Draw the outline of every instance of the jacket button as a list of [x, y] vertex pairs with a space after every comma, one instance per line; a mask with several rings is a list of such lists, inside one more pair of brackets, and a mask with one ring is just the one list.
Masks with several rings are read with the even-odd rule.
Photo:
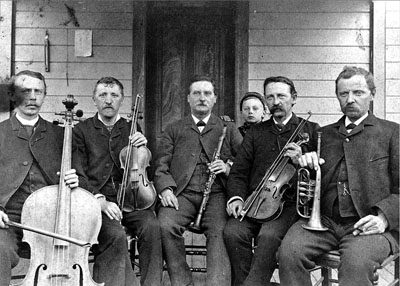
[[348, 142], [351, 140], [348, 138], [346, 138], [345, 141]]
[[24, 166], [27, 166], [28, 164], [27, 160], [26, 162], [25, 160], [23, 163]]

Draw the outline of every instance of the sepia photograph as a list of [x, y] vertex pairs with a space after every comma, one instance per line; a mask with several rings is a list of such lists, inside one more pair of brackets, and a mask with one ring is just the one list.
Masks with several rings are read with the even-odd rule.
[[0, 0], [0, 286], [394, 286], [399, 285], [400, 125], [400, 0], [17, 0]]

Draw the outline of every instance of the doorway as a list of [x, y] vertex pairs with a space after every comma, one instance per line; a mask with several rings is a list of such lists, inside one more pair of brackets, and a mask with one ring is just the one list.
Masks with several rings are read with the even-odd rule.
[[235, 25], [236, 1], [211, 1], [201, 2], [194, 1], [180, 2], [156, 1], [148, 4], [147, 9], [146, 50], [146, 99], [145, 103], [146, 117], [146, 136], [148, 140], [150, 150], [155, 150], [162, 133], [167, 125], [190, 114], [190, 108], [187, 102], [188, 87], [191, 79], [194, 75], [207, 75], [214, 79], [217, 97], [217, 102], [212, 112], [218, 115], [227, 115], [234, 119], [235, 112]]

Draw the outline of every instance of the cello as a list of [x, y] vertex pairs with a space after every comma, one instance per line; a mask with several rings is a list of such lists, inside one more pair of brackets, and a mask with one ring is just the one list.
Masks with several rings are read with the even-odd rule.
[[290, 137], [285, 145], [282, 149], [257, 186], [250, 196], [245, 200], [240, 216], [241, 216], [241, 222], [245, 216], [260, 222], [264, 222], [278, 218], [283, 210], [284, 202], [282, 198], [285, 191], [290, 187], [289, 182], [296, 172], [296, 167], [289, 162], [289, 157], [284, 156], [288, 144], [292, 143], [298, 136], [300, 140], [295, 143], [300, 146], [309, 141], [309, 137], [307, 133], [303, 134], [299, 134], [311, 116], [311, 112], [308, 112], [309, 115], [306, 120], [302, 120], [294, 132]]
[[[122, 169], [124, 169], [122, 181], [119, 189], [117, 193], [117, 201], [120, 209], [128, 212], [150, 208], [154, 203], [156, 199], [156, 192], [153, 183], [147, 178], [147, 169], [150, 165], [151, 157], [151, 151], [144, 145], [137, 147], [129, 140], [129, 144], [120, 151], [119, 157]], [[139, 94], [136, 97], [131, 116], [132, 119], [129, 139], [137, 132], [137, 123], [141, 98]], [[126, 192], [130, 192], [129, 201], [125, 202]]]
[[[101, 213], [100, 206], [95, 197], [87, 191], [78, 187], [72, 190], [65, 184], [64, 179], [65, 172], [71, 169], [73, 107], [77, 104], [72, 95], [68, 95], [63, 102], [67, 110], [61, 113], [65, 119], [62, 159], [59, 184], [44, 187], [32, 193], [24, 203], [21, 216], [21, 224], [10, 223], [11, 225], [32, 231], [24, 231], [23, 241], [27, 242], [31, 248], [30, 266], [24, 280], [14, 285], [19, 286], [97, 286], [105, 285], [94, 282], [90, 275], [88, 264], [89, 246], [97, 242], [97, 238], [101, 225]], [[78, 241], [89, 242], [80, 246]], [[45, 235], [36, 234], [41, 233]]]

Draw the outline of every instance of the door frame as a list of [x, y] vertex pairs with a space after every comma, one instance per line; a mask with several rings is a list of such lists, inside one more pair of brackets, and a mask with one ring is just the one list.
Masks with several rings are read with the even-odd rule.
[[[239, 102], [241, 97], [248, 89], [248, 54], [249, 22], [249, 1], [234, 1], [236, 5], [235, 10], [235, 65], [235, 87], [234, 89], [235, 115], [234, 121], [238, 122], [240, 114], [239, 107]], [[133, 4], [133, 36], [132, 75], [132, 96], [139, 94], [143, 94], [143, 107], [145, 106], [146, 96], [145, 92], [146, 82], [146, 49], [147, 13], [148, 3], [145, 1], [135, 1]], [[145, 119], [142, 123], [142, 130], [146, 130]], [[144, 109], [143, 112], [144, 118], [146, 118], [146, 112]]]

